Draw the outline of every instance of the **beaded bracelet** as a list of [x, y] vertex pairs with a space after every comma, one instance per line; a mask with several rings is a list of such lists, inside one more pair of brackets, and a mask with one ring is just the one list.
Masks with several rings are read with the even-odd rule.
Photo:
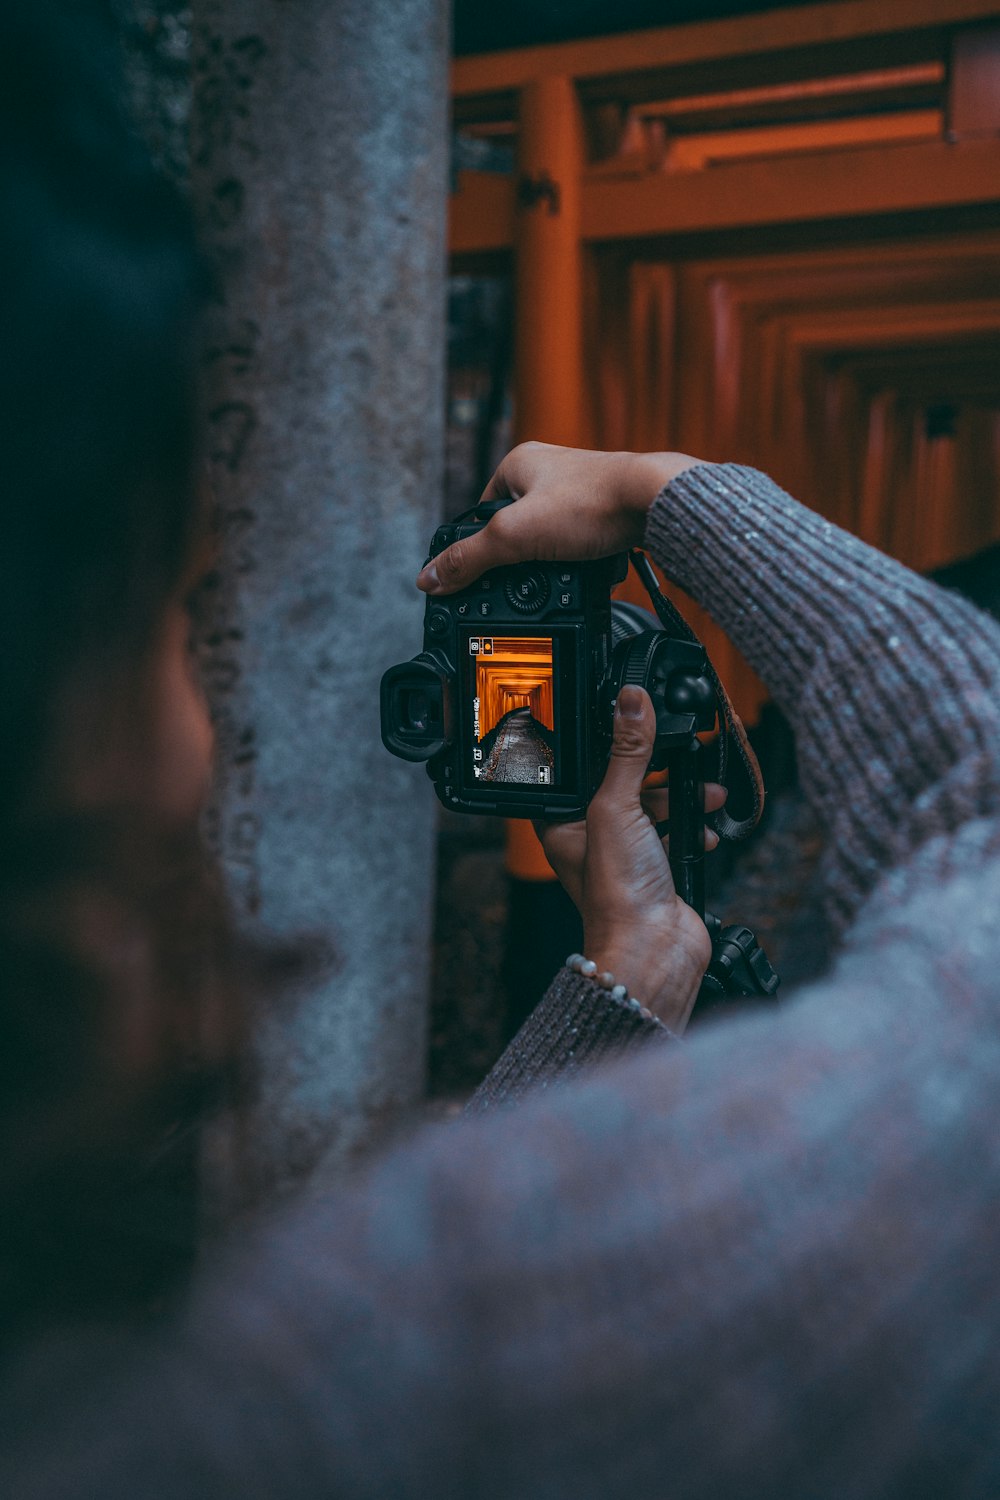
[[625, 984], [617, 983], [610, 971], [599, 972], [595, 961], [586, 958], [580, 954], [572, 954], [565, 960], [565, 966], [583, 977], [590, 978], [600, 987], [609, 992], [611, 999], [648, 1021], [657, 1021], [656, 1017], [634, 997], [630, 997]]

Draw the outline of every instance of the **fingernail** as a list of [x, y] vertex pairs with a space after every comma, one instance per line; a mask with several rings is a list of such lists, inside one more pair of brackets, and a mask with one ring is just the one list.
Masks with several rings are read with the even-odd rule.
[[416, 581], [416, 586], [424, 592], [432, 593], [437, 591], [440, 586], [436, 565], [430, 562], [419, 574]]
[[617, 716], [624, 719], [640, 719], [643, 715], [643, 702], [641, 690], [633, 685], [622, 686], [618, 695], [616, 710]]

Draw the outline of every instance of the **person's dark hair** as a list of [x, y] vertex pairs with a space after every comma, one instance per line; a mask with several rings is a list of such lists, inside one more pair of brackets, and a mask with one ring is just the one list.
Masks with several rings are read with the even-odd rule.
[[82, 1309], [151, 1289], [161, 1257], [122, 1249], [113, 1227], [124, 1182], [140, 1169], [163, 1130], [185, 1116], [184, 1089], [226, 1051], [225, 999], [214, 976], [220, 926], [192, 830], [157, 830], [138, 807], [83, 814], [60, 791], [63, 757], [102, 755], [100, 732], [75, 743], [72, 704], [99, 702], [108, 681], [135, 688], [135, 747], [142, 749], [141, 683], [169, 599], [179, 588], [199, 522], [195, 491], [194, 346], [200, 275], [188, 211], [176, 191], [154, 173], [123, 115], [116, 38], [99, 8], [82, 0], [6, 0], [0, 11], [0, 494], [0, 1313], [7, 1321], [61, 1304]]

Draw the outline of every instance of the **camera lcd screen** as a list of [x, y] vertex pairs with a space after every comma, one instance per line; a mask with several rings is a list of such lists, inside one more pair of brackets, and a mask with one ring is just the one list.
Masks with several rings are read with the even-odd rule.
[[471, 767], [473, 779], [481, 785], [559, 786], [559, 738], [556, 732], [558, 706], [556, 702], [558, 642], [550, 635], [469, 635], [467, 642], [469, 681], [471, 692]]

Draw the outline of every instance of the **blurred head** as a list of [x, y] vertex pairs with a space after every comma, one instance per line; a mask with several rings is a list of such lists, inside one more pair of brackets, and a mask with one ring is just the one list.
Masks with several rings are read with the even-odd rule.
[[108, 1207], [166, 1129], [175, 1126], [232, 1049], [232, 1018], [220, 971], [220, 909], [198, 851], [195, 821], [211, 751], [207, 719], [187, 664], [183, 591], [189, 584], [201, 519], [195, 491], [194, 344], [200, 275], [187, 210], [175, 192], [156, 177], [122, 117], [115, 40], [93, 3], [9, 0], [0, 10], [0, 497], [0, 1308], [127, 1297], [132, 1264], [107, 1227]]

